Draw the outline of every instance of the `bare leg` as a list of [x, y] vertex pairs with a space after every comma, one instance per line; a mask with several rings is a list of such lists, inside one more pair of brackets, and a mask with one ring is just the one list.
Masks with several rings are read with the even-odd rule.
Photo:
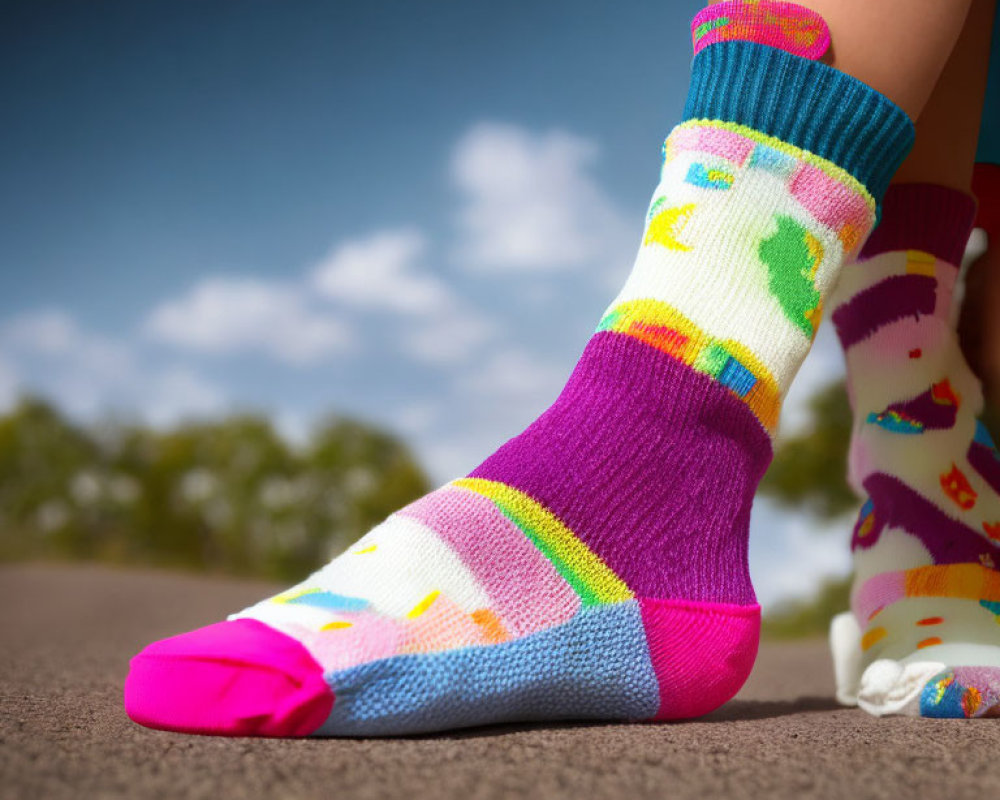
[[[969, 192], [985, 93], [995, 6], [994, 0], [974, 0], [955, 51], [945, 67], [940, 80], [916, 125], [917, 134], [914, 149], [895, 177], [896, 182], [930, 182]], [[1000, 242], [995, 231], [986, 252], [971, 267], [966, 278], [966, 288], [959, 325], [959, 335], [963, 352], [972, 369], [982, 381], [987, 405], [987, 416], [996, 421], [1000, 413]]]
[[795, 0], [798, 4], [814, 10], [824, 18], [831, 32], [832, 46], [825, 61], [883, 93], [896, 103], [914, 120], [918, 119], [929, 99], [959, 38], [973, 2], [984, 5], [982, 0], [836, 0]]
[[[929, 2], [909, 3], [910, 14], [901, 10], [892, 26], [878, 23], [885, 18], [887, 4], [857, 0], [807, 0], [803, 3], [823, 15], [831, 29], [833, 48], [832, 64], [877, 88], [901, 105], [916, 121], [916, 138], [912, 152], [893, 178], [895, 183], [934, 183], [968, 193], [970, 189], [986, 85], [996, 0], [972, 0], [968, 2]], [[974, 371], [984, 382], [988, 405], [1000, 409], [1000, 242], [994, 241], [986, 254], [970, 270], [960, 326], [962, 348]]]
[[[853, 613], [837, 617], [832, 635], [840, 698], [875, 714], [970, 717], [1000, 711], [1000, 657], [995, 622], [978, 595], [969, 599], [941, 583], [921, 597], [903, 593], [886, 603], [885, 587], [895, 580], [902, 584], [925, 574], [945, 575], [955, 571], [989, 577], [1000, 556], [993, 521], [1000, 519], [1000, 488], [991, 469], [992, 457], [977, 422], [980, 412], [977, 381], [964, 362], [943, 304], [948, 299], [959, 261], [973, 210], [969, 197], [988, 68], [994, 0], [972, 0], [959, 38], [916, 119], [916, 145], [893, 179], [900, 190], [887, 196], [885, 217], [866, 247], [865, 262], [845, 267], [832, 317], [867, 314], [869, 338], [844, 343], [848, 384], [855, 420], [851, 438], [851, 481], [867, 498], [851, 541], [855, 574], [852, 592]], [[902, 298], [918, 284], [932, 288], [934, 303], [903, 305]], [[923, 409], [951, 407], [954, 416], [935, 418]], [[898, 301], [901, 314], [884, 313]], [[932, 184], [949, 190], [931, 189], [917, 184]]]
[[995, 0], [973, 0], [958, 40], [916, 122], [916, 140], [912, 151], [895, 176], [895, 183], [934, 183], [968, 193], [970, 189], [985, 92], [995, 5]]
[[[908, 3], [908, 12], [901, 8], [891, 27], [878, 22], [885, 19], [887, 4], [862, 0], [808, 0], [803, 3], [823, 15], [832, 30], [833, 65], [872, 85], [900, 104], [917, 122], [914, 148], [895, 176], [894, 183], [934, 183], [969, 193], [985, 94], [996, 0]], [[986, 254], [970, 270], [960, 326], [962, 348], [974, 371], [983, 381], [989, 407], [1000, 408], [1000, 242], [994, 241]]]

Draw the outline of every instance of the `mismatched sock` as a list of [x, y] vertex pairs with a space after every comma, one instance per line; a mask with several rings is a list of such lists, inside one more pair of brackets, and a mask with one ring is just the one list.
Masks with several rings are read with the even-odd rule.
[[832, 317], [845, 352], [849, 391], [855, 419], [850, 452], [850, 479], [866, 499], [853, 533], [855, 581], [852, 593], [852, 613], [835, 621], [832, 637], [841, 699], [877, 714], [976, 717], [1000, 712], [1000, 453], [978, 417], [983, 407], [981, 386], [963, 358], [954, 329], [953, 289], [975, 210], [973, 198], [939, 186], [912, 184], [892, 187], [886, 197], [882, 223], [865, 245], [861, 259], [843, 270]]
[[471, 472], [393, 515], [344, 554], [294, 588], [211, 627], [155, 643], [134, 658], [126, 687], [126, 708], [134, 720], [151, 727], [216, 734], [307, 735], [392, 735], [514, 720], [574, 718], [665, 719], [703, 715], [733, 696], [749, 673], [756, 651], [760, 616], [747, 570], [747, 530], [752, 494], [769, 460], [780, 400], [812, 342], [827, 290], [874, 223], [877, 201], [912, 140], [912, 124], [898, 108], [868, 87], [824, 65], [764, 45], [732, 40], [707, 47], [697, 55], [684, 120], [665, 141], [663, 166], [634, 270], [600, 323], [560, 397], [537, 421]]

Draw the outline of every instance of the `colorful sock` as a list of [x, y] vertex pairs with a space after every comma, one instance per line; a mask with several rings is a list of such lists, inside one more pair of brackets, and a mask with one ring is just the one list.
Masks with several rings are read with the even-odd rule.
[[751, 42], [722, 42], [698, 53], [684, 119], [664, 143], [664, 162], [634, 270], [597, 328], [561, 396], [539, 419], [472, 472], [402, 509], [305, 582], [215, 625], [152, 644], [134, 658], [124, 692], [132, 719], [152, 727], [200, 733], [278, 735], [392, 735], [517, 720], [572, 718], [667, 719], [700, 716], [731, 698], [749, 673], [758, 645], [759, 611], [747, 571], [747, 530], [752, 494], [768, 462], [781, 398], [811, 344], [825, 293], [874, 223], [877, 201], [912, 141], [912, 124], [897, 107], [869, 87], [824, 65]]
[[819, 60], [828, 49], [831, 41], [828, 27], [822, 17], [810, 9], [789, 2], [770, 2], [766, 0], [728, 0], [707, 6], [696, 15], [691, 26], [693, 50], [696, 55], [705, 47], [723, 41], [747, 41], [775, 47], [812, 60]]
[[845, 352], [850, 400], [855, 414], [848, 473], [856, 489], [867, 496], [853, 534], [855, 577], [851, 600], [852, 613], [837, 617], [831, 630], [840, 699], [877, 715], [904, 714], [940, 717], [1000, 716], [1000, 454], [978, 417], [983, 407], [981, 386], [963, 358], [955, 331], [953, 289], [975, 211], [973, 198], [940, 186], [914, 184], [891, 187], [886, 197], [882, 222], [864, 247], [860, 261], [843, 269], [831, 315]]

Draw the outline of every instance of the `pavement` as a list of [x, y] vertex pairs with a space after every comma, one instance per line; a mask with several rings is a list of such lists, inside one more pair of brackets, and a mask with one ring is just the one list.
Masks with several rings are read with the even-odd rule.
[[738, 697], [708, 717], [689, 722], [665, 724], [569, 723], [482, 728], [441, 735], [371, 740], [277, 740], [198, 737], [150, 731], [133, 724], [123, 713], [121, 695], [128, 658], [149, 641], [212, 622], [276, 589], [269, 584], [158, 571], [121, 570], [87, 565], [4, 565], [0, 575], [0, 798], [213, 798], [405, 798], [409, 800], [474, 800], [480, 798], [786, 798], [1000, 798], [1000, 720], [875, 719], [856, 709], [839, 708], [832, 699], [832, 677], [824, 642], [764, 643], [754, 674]]

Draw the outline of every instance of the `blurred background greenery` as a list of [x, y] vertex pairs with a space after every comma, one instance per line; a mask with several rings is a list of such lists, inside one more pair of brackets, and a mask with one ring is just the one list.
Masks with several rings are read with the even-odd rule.
[[111, 422], [85, 428], [71, 423], [52, 406], [30, 397], [0, 418], [0, 559], [35, 558], [76, 559], [188, 568], [284, 580], [301, 579], [395, 510], [429, 490], [429, 481], [409, 450], [397, 437], [355, 420], [333, 418], [316, 430], [305, 447], [291, 448], [262, 416], [235, 416], [215, 422], [193, 423], [162, 431]]
[[[189, 423], [165, 430], [112, 421], [85, 427], [74, 423], [40, 398], [26, 398], [0, 419], [0, 559], [98, 560], [103, 562], [183, 568], [287, 581], [302, 579], [391, 513], [431, 489], [428, 478], [408, 448], [396, 435], [356, 420], [333, 417], [315, 431], [303, 447], [290, 446], [263, 416], [239, 415], [212, 422]], [[809, 406], [809, 423], [796, 435], [781, 440], [760, 490], [782, 505], [823, 521], [844, 516], [845, 542], [849, 515], [859, 503], [844, 478], [851, 419], [843, 384], [837, 382], [816, 393]], [[847, 607], [849, 578], [820, 585], [814, 596], [781, 604], [765, 618], [765, 634], [781, 638], [824, 634], [831, 616]]]

